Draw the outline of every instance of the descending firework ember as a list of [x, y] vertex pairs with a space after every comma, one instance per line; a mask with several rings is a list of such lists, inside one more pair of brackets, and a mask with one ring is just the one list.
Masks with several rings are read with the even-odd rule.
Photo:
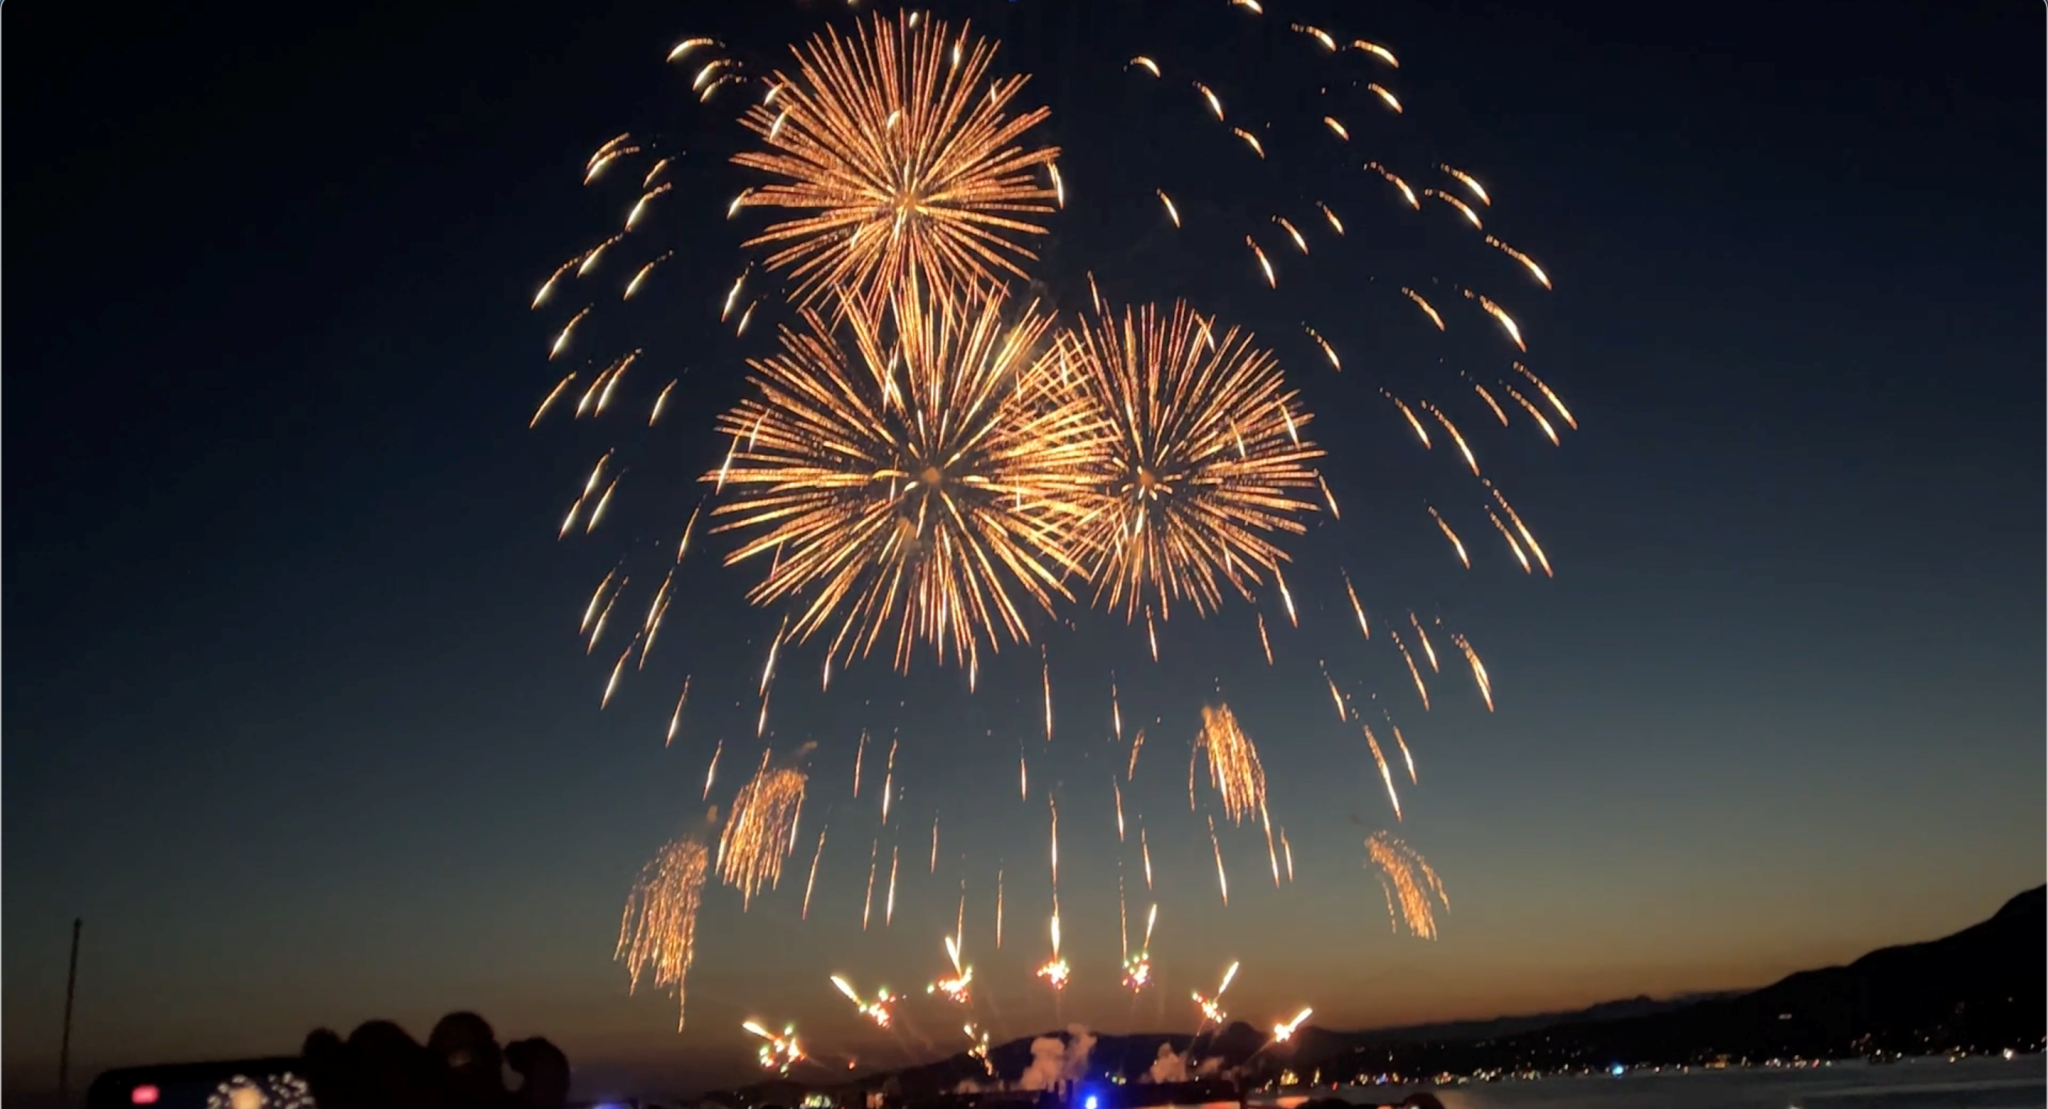
[[1060, 954], [1061, 940], [1061, 928], [1059, 915], [1056, 908], [1050, 919], [1051, 958], [1036, 970], [1035, 975], [1045, 979], [1055, 993], [1062, 991], [1069, 980], [1071, 972], [1069, 964]]
[[1225, 584], [1249, 601], [1261, 567], [1274, 571], [1287, 556], [1271, 537], [1304, 533], [1299, 516], [1316, 510], [1307, 494], [1317, 478], [1309, 463], [1324, 453], [1289, 430], [1310, 418], [1289, 413], [1293, 398], [1272, 355], [1251, 346], [1251, 336], [1230, 328], [1209, 351], [1202, 342], [1205, 322], [1182, 302], [1166, 314], [1148, 306], [1090, 320], [1061, 336], [1062, 347], [1081, 371], [1076, 377], [1094, 412], [1109, 427], [1110, 445], [1097, 459], [1107, 502], [1093, 515], [1088, 539], [1097, 600], [1133, 620], [1141, 603], [1156, 603], [1163, 619], [1175, 600], [1187, 601], [1201, 614], [1220, 608]]
[[873, 1001], [864, 1000], [844, 977], [835, 974], [830, 977], [831, 984], [856, 1005], [857, 1012], [883, 1029], [890, 1027], [893, 1021], [893, 1005], [898, 999], [885, 987], [880, 987]]
[[944, 22], [876, 18], [849, 38], [830, 30], [795, 50], [797, 75], [774, 74], [778, 106], [756, 105], [741, 120], [766, 146], [734, 155], [734, 163], [779, 178], [745, 196], [742, 206], [794, 209], [804, 214], [771, 225], [747, 244], [773, 246], [767, 267], [790, 270], [796, 298], [807, 302], [836, 287], [863, 304], [878, 305], [900, 280], [915, 277], [941, 288], [1025, 275], [1017, 260], [1037, 257], [1011, 237], [1045, 234], [1045, 227], [1017, 217], [1051, 212], [1055, 192], [1039, 185], [1031, 170], [1054, 161], [1058, 148], [1019, 144], [1029, 130], [1048, 116], [1043, 107], [1013, 116], [1006, 111], [1026, 82], [1026, 77], [989, 78], [996, 45], [986, 39], [965, 39], [965, 57], [957, 67], [946, 64], [954, 43]]
[[1437, 938], [1435, 910], [1439, 904], [1448, 911], [1448, 900], [1441, 882], [1433, 869], [1419, 854], [1400, 840], [1381, 830], [1365, 840], [1368, 863], [1378, 868], [1388, 903], [1391, 924], [1398, 908], [1400, 924], [1405, 926], [1411, 935], [1426, 939]]
[[1392, 809], [1398, 822], [1403, 819], [1399, 799], [1387, 761], [1375, 735], [1369, 725], [1363, 725], [1363, 732], [1388, 795]]
[[720, 880], [740, 890], [745, 905], [764, 887], [778, 885], [784, 858], [792, 851], [806, 784], [804, 773], [792, 768], [770, 768], [766, 751], [759, 771], [739, 790], [719, 842], [717, 864]]
[[1489, 235], [1485, 239], [1487, 244], [1494, 247], [1519, 263], [1547, 290], [1552, 288], [1551, 282], [1545, 271], [1527, 254], [1507, 244], [1496, 237]]
[[626, 902], [614, 958], [626, 963], [629, 973], [629, 992], [636, 989], [644, 972], [656, 988], [672, 992], [678, 1003], [678, 1031], [683, 1027], [686, 1013], [685, 983], [694, 955], [696, 923], [709, 866], [709, 855], [704, 845], [693, 838], [681, 838], [666, 845], [643, 868]]
[[1234, 961], [1227, 969], [1214, 996], [1206, 997], [1198, 992], [1193, 992], [1192, 997], [1201, 1013], [1204, 1025], [1212, 1023], [1221, 1026], [1228, 1015], [1220, 1007], [1221, 999], [1234, 978], [1240, 964]]
[[1196, 745], [1207, 752], [1211, 786], [1217, 789], [1227, 814], [1233, 823], [1241, 823], [1245, 815], [1265, 810], [1266, 802], [1266, 779], [1256, 748], [1240, 726], [1227, 704], [1202, 708], [1203, 723]]
[[780, 1034], [771, 1032], [757, 1021], [750, 1019], [742, 1024], [742, 1029], [760, 1038], [764, 1041], [759, 1047], [758, 1056], [761, 1068], [786, 1076], [794, 1064], [803, 1061], [806, 1057], [796, 1037], [796, 1030], [794, 1024], [786, 1025]]
[[1459, 559], [1465, 568], [1469, 569], [1471, 564], [1469, 556], [1462, 542], [1449, 524], [1433, 506], [1428, 506], [1428, 512], [1435, 521], [1446, 538], [1452, 545]]
[[1013, 588], [1049, 610], [1064, 575], [1083, 570], [1066, 549], [1065, 532], [1087, 513], [1104, 448], [1092, 406], [1031, 353], [1051, 320], [1032, 305], [1005, 324], [1002, 293], [984, 289], [926, 304], [912, 287], [895, 300], [895, 335], [857, 314], [849, 318], [857, 352], [850, 358], [823, 317], [806, 309], [804, 332], [784, 330], [781, 354], [752, 362], [756, 394], [720, 419], [719, 428], [740, 442], [725, 478], [740, 494], [713, 514], [737, 516], [717, 529], [756, 531], [726, 562], [784, 552], [748, 598], [758, 604], [806, 597], [789, 633], [799, 642], [835, 622], [830, 654], [865, 655], [893, 622], [895, 664], [906, 669], [917, 642], [930, 643], [938, 657], [973, 665], [984, 642], [1029, 638]]
[[[1540, 391], [1569, 427], [1576, 430], [1578, 426], [1575, 419], [1557, 395], [1523, 363], [1517, 361], [1512, 363], [1513, 368], [1525, 377]], [[1556, 439], [1553, 433], [1552, 437], [1554, 444]]]
[[1457, 634], [1453, 636], [1453, 643], [1459, 647], [1471, 668], [1476, 682], [1488, 711], [1492, 712], [1494, 708], [1489, 676], [1483, 664], [1465, 636]]

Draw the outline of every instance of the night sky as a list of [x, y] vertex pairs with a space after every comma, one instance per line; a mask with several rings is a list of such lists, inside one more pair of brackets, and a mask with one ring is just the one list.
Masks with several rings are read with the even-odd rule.
[[[643, 860], [699, 820], [706, 759], [726, 739], [714, 802], [758, 759], [756, 682], [778, 619], [738, 600], [762, 568], [720, 568], [730, 537], [706, 537], [651, 661], [599, 712], [612, 653], [585, 654], [574, 627], [593, 586], [622, 554], [673, 543], [723, 449], [710, 420], [743, 393], [743, 358], [771, 350], [776, 299], [742, 339], [715, 312], [744, 257], [722, 208], [745, 174], [722, 163], [738, 132], [699, 108], [663, 52], [685, 34], [720, 33], [766, 57], [823, 20], [815, 4], [282, 8], [255, 22], [230, 9], [10, 8], [24, 74], [8, 117], [5, 1070], [11, 1090], [50, 1084], [72, 916], [86, 918], [75, 1048], [80, 1067], [293, 1051], [305, 1029], [390, 1015], [420, 1030], [454, 1007], [565, 1045], [588, 1091], [747, 1074], [742, 1017], [798, 1021], [811, 1048], [884, 1064], [957, 1046], [958, 1014], [914, 998], [901, 1040], [869, 1035], [825, 978], [917, 991], [939, 972], [962, 880], [984, 1025], [1013, 1036], [1079, 1018], [1105, 1029], [1192, 1027], [1186, 993], [1243, 959], [1231, 1014], [1262, 1023], [1309, 1004], [1342, 1028], [1571, 1007], [1616, 997], [1731, 988], [1970, 924], [2043, 875], [2042, 10], [2038, 4], [1603, 5], [1386, 2], [1303, 15], [1394, 48], [1405, 115], [1359, 126], [1340, 204], [1352, 233], [1297, 259], [1258, 207], [1311, 181], [1250, 160], [1181, 85], [1132, 94], [1121, 62], [1138, 49], [1206, 71], [1247, 118], [1272, 119], [1271, 162], [1329, 155], [1314, 114], [1285, 96], [1316, 61], [1276, 0], [1264, 26], [1215, 5], [956, 4], [1035, 77], [1022, 102], [1052, 104], [1070, 204], [1051, 220], [1036, 292], [1065, 311], [1086, 305], [1089, 269], [1114, 299], [1189, 296], [1270, 342], [1303, 392], [1344, 516], [1295, 543], [1298, 630], [1262, 596], [1278, 665], [1266, 668], [1246, 604], [1203, 624], [1177, 613], [1153, 665], [1141, 629], [1076, 607], [1035, 623], [1055, 689], [1055, 739], [1043, 738], [1038, 643], [1005, 650], [971, 697], [959, 672], [871, 659], [817, 690], [818, 647], [787, 648], [769, 724], [778, 754], [815, 741], [804, 833], [781, 890], [743, 913], [730, 889], [708, 894], [683, 1036], [667, 997], [631, 997], [611, 955], [621, 901]], [[647, 162], [585, 190], [583, 159], [628, 127], [687, 151], [647, 241], [678, 251], [648, 296], [583, 333], [568, 364], [648, 347], [615, 417], [525, 425], [562, 369], [543, 358], [575, 295], [529, 313], [539, 279], [618, 225]], [[1450, 281], [1510, 303], [1582, 429], [1553, 449], [1525, 421], [1486, 428], [1467, 390], [1456, 415], [1557, 566], [1554, 580], [1515, 567], [1446, 446], [1424, 453], [1376, 387], [1448, 396], [1449, 368], [1500, 375], [1511, 351]], [[1206, 833], [1180, 781], [1201, 705], [1223, 699], [1261, 746], [1300, 880], [1276, 892], [1255, 830], [1227, 831], [1232, 906], [1220, 913]], [[1147, 819], [1158, 874], [1160, 990], [1133, 1005], [1115, 985], [1118, 859], [1137, 921], [1148, 903], [1130, 846], [1119, 856], [1108, 786], [1129, 750], [1109, 739], [1112, 670], [1128, 732], [1150, 729], [1128, 810]], [[1488, 228], [1539, 259], [1558, 287], [1546, 294], [1439, 205], [1415, 215], [1354, 163], [1381, 152], [1421, 188], [1447, 160], [1489, 186]], [[1360, 842], [1391, 827], [1443, 873], [1452, 901], [1435, 944], [1392, 935]], [[1412, 611], [1470, 635], [1494, 679], [1493, 715], [1448, 658], [1426, 714], [1381, 629]], [[1375, 692], [1417, 751], [1397, 826], [1356, 727], [1333, 720], [1318, 661], [1361, 699]], [[1076, 980], [1058, 1012], [1029, 970], [1045, 959], [1047, 790], [1061, 805], [1061, 902]], [[591, 536], [554, 536], [593, 459], [614, 443], [633, 460], [610, 516]], [[859, 929], [869, 843], [903, 856], [895, 922]], [[898, 811], [877, 836], [877, 760], [900, 733]], [[1456, 565], [1423, 504], [1453, 506], [1474, 567]], [[1238, 236], [1256, 228], [1282, 273], [1277, 294], [1262, 285]], [[814, 834], [831, 827], [810, 921], [797, 916]], [[1451, 326], [1440, 338], [1394, 290], [1427, 287]], [[1172, 236], [1151, 194], [1161, 184], [1187, 198], [1189, 231]], [[1337, 569], [1348, 571], [1379, 626], [1361, 642]], [[1299, 331], [1306, 319], [1346, 355], [1336, 375]], [[685, 674], [694, 690], [673, 748], [661, 737]], [[848, 788], [861, 729], [874, 734], [859, 802]], [[678, 393], [651, 434], [645, 408], [670, 377]], [[1008, 898], [1000, 953], [991, 933], [996, 868]], [[586, 284], [611, 309], [620, 261]]]

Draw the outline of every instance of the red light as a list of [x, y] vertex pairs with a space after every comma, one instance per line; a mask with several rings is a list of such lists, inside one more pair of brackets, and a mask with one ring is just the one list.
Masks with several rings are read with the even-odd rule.
[[158, 1102], [160, 1095], [159, 1087], [153, 1085], [140, 1085], [131, 1090], [131, 1104], [138, 1105], [152, 1105]]

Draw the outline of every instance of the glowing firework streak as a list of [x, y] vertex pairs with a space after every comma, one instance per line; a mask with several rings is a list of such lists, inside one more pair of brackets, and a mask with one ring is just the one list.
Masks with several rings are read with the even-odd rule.
[[587, 306], [577, 312], [562, 329], [550, 347], [549, 360], [553, 360], [557, 356], [565, 349], [572, 333], [577, 324], [585, 318], [591, 310], [591, 306]]
[[1328, 206], [1319, 200], [1316, 205], [1339, 236], [1343, 236], [1345, 232], [1342, 222]]
[[892, 741], [885, 765], [885, 780], [880, 804], [881, 820], [884, 825], [888, 824], [890, 806], [893, 795], [893, 766], [901, 737], [892, 737]]
[[1365, 841], [1369, 864], [1378, 868], [1387, 894], [1391, 923], [1396, 907], [1411, 936], [1434, 940], [1438, 936], [1434, 909], [1440, 904], [1448, 911], [1448, 900], [1440, 880], [1434, 870], [1419, 854], [1398, 839], [1383, 831], [1375, 833]]
[[1395, 55], [1385, 47], [1365, 40], [1354, 40], [1350, 45], [1352, 49], [1372, 54], [1385, 62], [1389, 67], [1399, 69], [1399, 64]]
[[1419, 780], [1412, 755], [1398, 727], [1388, 723], [1401, 753], [1412, 784], [1419, 784]]
[[1291, 851], [1291, 846], [1288, 841], [1284, 827], [1279, 830], [1280, 842], [1286, 868], [1287, 878], [1290, 883], [1294, 881], [1294, 866]]
[[1037, 976], [1045, 979], [1054, 992], [1062, 991], [1070, 976], [1070, 966], [1060, 955], [1061, 937], [1060, 917], [1056, 907], [1051, 916], [1049, 927], [1051, 943], [1052, 957], [1035, 972]]
[[1227, 877], [1225, 873], [1223, 861], [1220, 851], [1220, 842], [1217, 837], [1213, 817], [1208, 817], [1208, 827], [1215, 859], [1219, 884], [1219, 892], [1222, 904], [1227, 908], [1228, 898]]
[[800, 919], [807, 920], [809, 907], [811, 900], [826, 838], [829, 827], [820, 831], [805, 889]]
[[856, 1005], [857, 1012], [881, 1028], [889, 1028], [893, 1021], [892, 1007], [897, 999], [886, 987], [879, 987], [874, 1001], [865, 1001], [844, 977], [836, 974], [830, 976], [831, 984]]
[[1304, 1007], [1291, 1020], [1281, 1023], [1276, 1023], [1273, 1028], [1273, 1042], [1286, 1042], [1290, 1040], [1294, 1033], [1312, 1013], [1312, 1008]]
[[1277, 279], [1274, 269], [1264, 252], [1251, 236], [1247, 235], [1245, 239], [1246, 244], [1251, 248], [1270, 288], [1277, 288]]
[[1477, 229], [1481, 229], [1482, 225], [1478, 214], [1462, 201], [1446, 192], [1434, 189], [1425, 189], [1423, 195], [1436, 197], [1454, 208], [1461, 214]]
[[900, 849], [899, 845], [892, 845], [892, 859], [887, 893], [885, 901], [885, 928], [892, 923]]
[[1291, 626], [1298, 628], [1298, 619], [1294, 604], [1284, 578], [1276, 564], [1273, 568], [1276, 580]]
[[530, 309], [537, 309], [547, 298], [563, 274], [583, 261], [585, 255], [579, 254], [558, 266], [540, 287], [530, 305]]
[[1177, 230], [1181, 227], [1182, 223], [1176, 207], [1170, 197], [1162, 190], [1154, 190], [1164, 206], [1166, 213]]
[[1429, 710], [1429, 699], [1426, 687], [1413, 658], [1396, 631], [1389, 627], [1388, 634], [1408, 667], [1425, 711]]
[[626, 902], [614, 958], [627, 964], [630, 991], [636, 990], [643, 974], [647, 974], [656, 988], [672, 992], [678, 1003], [678, 1030], [683, 1029], [686, 1010], [685, 982], [694, 957], [695, 928], [710, 860], [705, 846], [688, 837], [668, 843], [642, 869]]
[[1323, 121], [1328, 128], [1342, 140], [1349, 141], [1349, 133], [1342, 123], [1333, 117], [1324, 116]]
[[1544, 552], [1515, 510], [1493, 484], [1489, 481], [1484, 483], [1496, 501], [1506, 513], [1525, 542], [1545, 571], [1547, 576], [1554, 577], [1551, 567]]
[[1053, 734], [1053, 712], [1049, 673], [1049, 661], [1045, 660], [1042, 647], [1042, 675], [1044, 699], [1044, 717], [1046, 742], [1051, 742]]
[[1369, 725], [1364, 725], [1363, 730], [1375, 762], [1381, 776], [1397, 821], [1403, 820], [1397, 792], [1386, 760], [1374, 734]]
[[1290, 25], [1290, 29], [1315, 39], [1328, 50], [1333, 52], [1338, 49], [1337, 43], [1328, 33], [1319, 28], [1305, 24], [1295, 23]]
[[1433, 449], [1432, 445], [1426, 430], [1409, 406], [1399, 398], [1382, 390], [1383, 394], [1395, 404], [1416, 434], [1425, 449]]
[[546, 396], [537, 408], [529, 424], [529, 429], [535, 427], [546, 412], [567, 387], [577, 376], [576, 372], [571, 372], [561, 379], [558, 383]]
[[1408, 614], [1413, 628], [1425, 653], [1433, 673], [1441, 673], [1436, 655], [1424, 629], [1412, 610]]
[[1511, 550], [1526, 573], [1530, 573], [1534, 571], [1520, 545], [1504, 524], [1489, 506], [1486, 510], [1490, 520], [1509, 545]]
[[1438, 168], [1467, 188], [1481, 203], [1490, 206], [1491, 202], [1490, 197], [1482, 185], [1469, 174], [1447, 164], [1439, 164]]
[[878, 839], [871, 841], [871, 856], [862, 916], [862, 925], [863, 931], [867, 930], [870, 918], [873, 890], [877, 867], [878, 849]]
[[1403, 110], [1400, 102], [1393, 93], [1377, 83], [1371, 83], [1367, 85], [1368, 91], [1375, 93], [1395, 114], [1401, 114]]
[[1145, 731], [1141, 728], [1134, 738], [1127, 770], [1127, 781], [1134, 780], [1135, 770], [1140, 752], [1143, 746], [1145, 738]]
[[1241, 127], [1233, 127], [1232, 130], [1234, 135], [1246, 143], [1262, 161], [1266, 158], [1261, 144], [1255, 135]]
[[1377, 162], [1368, 162], [1364, 168], [1378, 173], [1397, 188], [1403, 197], [1415, 211], [1420, 211], [1421, 207], [1417, 196], [1410, 186], [1400, 177]]
[[1533, 384], [1542, 393], [1559, 415], [1572, 429], [1577, 430], [1578, 426], [1574, 418], [1558, 396], [1539, 378], [1522, 363], [1516, 360], [1512, 366]]
[[1003, 909], [1004, 902], [1003, 895], [1003, 870], [999, 867], [997, 886], [995, 924], [995, 944], [997, 949], [1001, 949], [1002, 933]]
[[[687, 702], [690, 687], [691, 677], [686, 675], [682, 690], [668, 726], [665, 737], [665, 747], [671, 746], [679, 727], [681, 713]], [[706, 796], [708, 797], [709, 783], [707, 779]]]
[[951, 935], [944, 938], [944, 946], [953, 970], [953, 975], [928, 984], [926, 994], [938, 994], [957, 1004], [967, 1004], [970, 999], [969, 989], [973, 978], [973, 969], [962, 964], [958, 940]]
[[1347, 594], [1363, 636], [1369, 642], [1370, 640], [1370, 628], [1369, 623], [1346, 571], [1339, 569], [1343, 578]]
[[1467, 639], [1461, 634], [1454, 634], [1452, 638], [1466, 658], [1472, 670], [1475, 680], [1490, 713], [1494, 710], [1489, 678], [1483, 664]]
[[750, 1019], [741, 1024], [744, 1030], [765, 1040], [759, 1049], [759, 1060], [762, 1067], [786, 1076], [795, 1063], [803, 1061], [806, 1057], [796, 1037], [794, 1025], [786, 1025], [782, 1033], [778, 1035], [769, 1031], [756, 1020]]
[[1506, 414], [1502, 408], [1489, 392], [1480, 384], [1474, 382], [1473, 387], [1476, 393], [1496, 416], [1503, 427], [1508, 426], [1509, 422]]
[[1350, 714], [1339, 689], [1325, 667], [1323, 671], [1327, 686], [1333, 701], [1333, 705], [1341, 723], [1349, 720]]
[[1442, 318], [1435, 308], [1431, 305], [1418, 293], [1411, 289], [1405, 287], [1400, 291], [1419, 307], [1438, 328], [1440, 332], [1445, 330], [1445, 325]]
[[1501, 386], [1536, 422], [1544, 434], [1554, 446], [1561, 445], [1554, 428], [1538, 409], [1522, 394], [1513, 386], [1501, 381]]
[[1491, 235], [1487, 235], [1484, 242], [1506, 254], [1522, 265], [1546, 290], [1552, 289], [1552, 283], [1543, 269], [1529, 256]]
[[1149, 855], [1149, 845], [1145, 828], [1141, 825], [1140, 831], [1141, 849], [1141, 855], [1148, 892], [1153, 889], [1153, 878], [1151, 862]]
[[1471, 563], [1466, 550], [1460, 539], [1447, 522], [1433, 506], [1426, 506], [1429, 513], [1445, 536], [1452, 544], [1455, 552], [1465, 568], [1469, 570]]
[[1160, 77], [1160, 69], [1156, 62], [1148, 56], [1135, 56], [1127, 63], [1127, 67], [1136, 67], [1143, 68], [1156, 78]]
[[1270, 639], [1264, 622], [1262, 613], [1255, 613], [1257, 627], [1263, 652], [1269, 667], [1274, 665], [1274, 658], [1270, 643]]
[[659, 393], [650, 413], [649, 422], [650, 428], [656, 424], [671, 393], [678, 381], [673, 378]]
[[1483, 295], [1466, 290], [1465, 297], [1476, 300], [1482, 309], [1497, 320], [1510, 338], [1522, 352], [1527, 353], [1527, 347], [1518, 325], [1508, 313], [1496, 303]]
[[[625, 224], [625, 229], [630, 231], [639, 220], [644, 213], [647, 205], [656, 197], [670, 191], [672, 187], [672, 183], [664, 183], [644, 193], [631, 211]], [[651, 263], [645, 268], [651, 268]]]
[[1112, 774], [1112, 782], [1117, 830], [1120, 843], [1125, 841], [1125, 823], [1121, 801], [1121, 794], [1120, 787]]
[[1200, 82], [1194, 82], [1193, 86], [1202, 96], [1218, 121], [1224, 121], [1224, 110], [1220, 101], [1213, 91]]

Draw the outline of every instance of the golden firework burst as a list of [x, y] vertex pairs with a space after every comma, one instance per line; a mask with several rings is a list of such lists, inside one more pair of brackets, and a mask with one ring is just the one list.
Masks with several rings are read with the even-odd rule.
[[1365, 843], [1369, 863], [1377, 868], [1388, 905], [1391, 928], [1404, 923], [1411, 935], [1427, 939], [1437, 938], [1435, 908], [1439, 903], [1448, 910], [1448, 898], [1436, 873], [1423, 857], [1399, 839], [1381, 830], [1369, 837]]
[[1031, 171], [1054, 163], [1057, 147], [1022, 145], [1025, 133], [1049, 115], [1043, 106], [1012, 117], [1007, 110], [1028, 79], [1024, 76], [990, 78], [996, 45], [935, 20], [877, 16], [846, 38], [831, 29], [793, 50], [797, 73], [773, 75], [774, 99], [751, 108], [741, 120], [766, 147], [735, 154], [733, 162], [780, 179], [745, 193], [742, 206], [793, 209], [802, 214], [772, 224], [746, 245], [774, 247], [766, 266], [790, 271], [794, 299], [808, 304], [836, 286], [864, 305], [878, 305], [900, 281], [911, 274], [942, 287], [1025, 275], [1017, 260], [1037, 258], [1013, 236], [1045, 234], [1045, 227], [1017, 217], [1052, 213], [1057, 191]]
[[1061, 346], [1077, 370], [1075, 377], [1109, 431], [1101, 479], [1105, 503], [1094, 514], [1086, 541], [1097, 600], [1133, 619], [1146, 600], [1155, 603], [1163, 619], [1174, 600], [1186, 600], [1201, 614], [1220, 607], [1225, 583], [1248, 600], [1262, 573], [1288, 558], [1274, 538], [1306, 531], [1300, 515], [1315, 511], [1316, 472], [1309, 464], [1324, 453], [1299, 434], [1311, 415], [1298, 409], [1276, 360], [1236, 327], [1218, 336], [1212, 322], [1178, 301], [1168, 313], [1149, 306], [1100, 315], [1061, 335]]
[[769, 768], [769, 754], [765, 751], [759, 771], [736, 794], [731, 813], [718, 841], [717, 866], [721, 880], [741, 891], [744, 905], [763, 888], [778, 885], [784, 859], [793, 851], [807, 782], [806, 774], [795, 768]]
[[850, 355], [820, 312], [805, 309], [802, 330], [783, 329], [781, 354], [751, 362], [756, 393], [719, 419], [719, 429], [734, 440], [728, 464], [703, 479], [733, 486], [734, 498], [713, 510], [730, 519], [716, 530], [755, 533], [727, 557], [728, 564], [772, 554], [772, 567], [748, 595], [757, 605], [798, 597], [789, 635], [799, 642], [834, 624], [829, 655], [864, 656], [893, 624], [895, 664], [907, 669], [915, 645], [928, 642], [940, 659], [976, 665], [982, 645], [1029, 638], [1014, 589], [1049, 611], [1055, 595], [1072, 599], [1061, 579], [1086, 572], [1068, 548], [1098, 496], [1093, 487], [1105, 441], [1093, 409], [1039, 347], [1051, 319], [1033, 303], [1009, 314], [1002, 289], [984, 286], [927, 300], [915, 282], [900, 286], [884, 314], [849, 311], [840, 318], [853, 341]]

